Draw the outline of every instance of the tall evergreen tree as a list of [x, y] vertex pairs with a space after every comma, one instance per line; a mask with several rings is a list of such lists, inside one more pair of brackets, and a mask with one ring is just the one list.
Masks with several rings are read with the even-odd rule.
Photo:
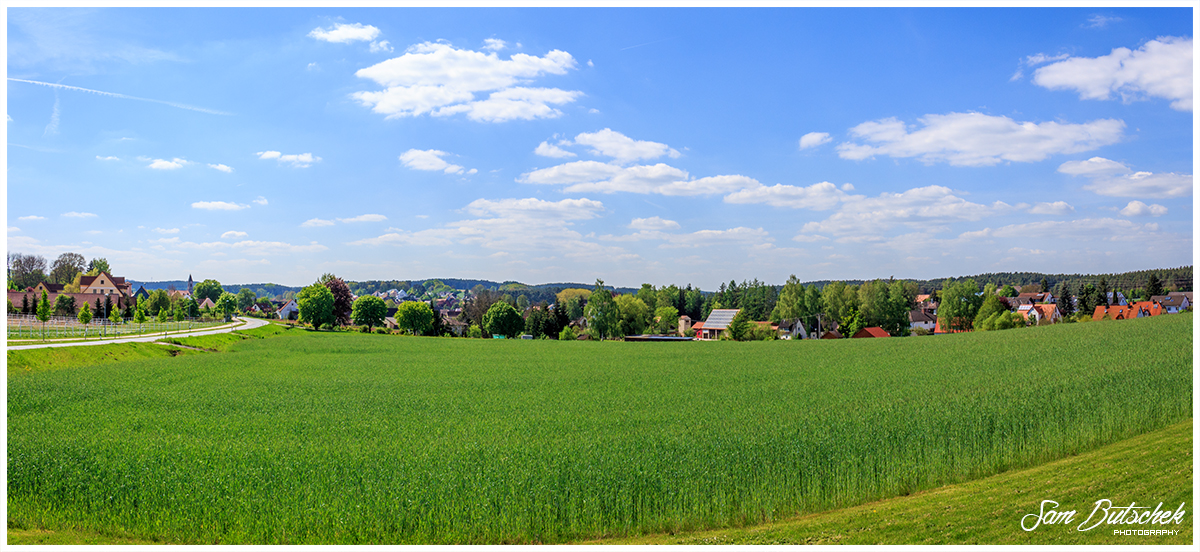
[[1145, 288], [1145, 296], [1148, 298], [1154, 296], [1163, 295], [1163, 284], [1155, 273], [1151, 273], [1148, 278]]

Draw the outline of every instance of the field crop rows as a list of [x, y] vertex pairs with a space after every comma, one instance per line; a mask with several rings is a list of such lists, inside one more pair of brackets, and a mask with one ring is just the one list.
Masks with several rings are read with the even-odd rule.
[[1044, 462], [1167, 426], [1192, 415], [1191, 314], [929, 338], [796, 342], [624, 343], [464, 340], [284, 331], [278, 338], [246, 340], [223, 352], [29, 374], [8, 379], [8, 527], [56, 527], [191, 543], [462, 543], [552, 542], [749, 524], [899, 495]]

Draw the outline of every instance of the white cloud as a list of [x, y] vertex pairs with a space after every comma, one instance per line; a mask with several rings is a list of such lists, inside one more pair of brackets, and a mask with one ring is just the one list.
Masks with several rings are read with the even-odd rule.
[[[428, 114], [445, 116], [461, 113], [476, 121], [499, 122], [516, 119], [551, 118], [561, 116], [561, 112], [549, 106], [572, 102], [583, 93], [552, 88], [529, 88], [517, 87], [545, 74], [561, 75], [577, 66], [571, 54], [554, 49], [542, 57], [516, 53], [504, 61], [494, 51], [487, 53], [456, 48], [446, 43], [425, 42], [411, 47], [402, 55], [357, 71], [356, 76], [371, 80], [382, 86], [384, 90], [355, 92], [350, 96], [388, 119]], [[491, 92], [487, 100], [475, 101], [475, 93]]]
[[1082, 188], [1102, 195], [1112, 197], [1140, 197], [1163, 198], [1185, 197], [1192, 195], [1193, 183], [1193, 176], [1189, 174], [1165, 173], [1156, 174], [1143, 171], [1134, 172], [1127, 166], [1118, 162], [1099, 157], [1094, 157], [1085, 161], [1068, 161], [1059, 166], [1058, 171], [1065, 174], [1088, 177], [1092, 182]]
[[484, 44], [483, 49], [495, 52], [506, 48], [506, 42], [503, 40], [493, 38], [489, 38], [484, 40], [485, 46]]
[[248, 235], [246, 232], [238, 231], [227, 231], [222, 234], [220, 238], [227, 239], [245, 237]]
[[414, 170], [431, 171], [441, 171], [447, 174], [475, 174], [476, 170], [465, 171], [463, 166], [451, 164], [441, 158], [452, 153], [436, 150], [422, 150], [410, 149], [399, 156], [399, 160], [407, 167]]
[[329, 29], [317, 28], [312, 30], [307, 36], [315, 39], [333, 43], [349, 43], [357, 41], [372, 41], [380, 34], [380, 30], [376, 27], [359, 23], [348, 24], [342, 23], [338, 23]]
[[155, 159], [148, 167], [148, 168], [160, 170], [173, 170], [181, 168], [186, 165], [190, 164], [190, 162], [181, 158], [174, 158], [173, 160], [169, 161], [161, 159]]
[[259, 159], [266, 160], [276, 159], [281, 163], [287, 163], [296, 168], [306, 168], [317, 162], [321, 161], [322, 158], [315, 156], [311, 153], [295, 154], [283, 154], [278, 151], [265, 151], [256, 153]]
[[96, 157], [97, 160], [108, 161], [117, 161], [121, 160], [117, 157], [113, 156], [108, 156], [102, 157], [98, 155]]
[[221, 201], [202, 201], [192, 203], [191, 206], [196, 209], [211, 210], [240, 210], [248, 208], [250, 207], [247, 205]]
[[1140, 225], [1126, 220], [1104, 218], [1100, 219], [1083, 219], [1071, 221], [1048, 221], [1009, 225], [996, 229], [986, 228], [982, 230], [962, 233], [958, 238], [967, 240], [991, 238], [1014, 239], [1072, 239], [1088, 241], [1134, 241], [1157, 235], [1159, 231], [1158, 224], [1151, 223]]
[[177, 228], [163, 229], [165, 228], [156, 228], [152, 230], [157, 233], [164, 234], [177, 234], [180, 230]]
[[251, 202], [259, 205], [264, 206], [268, 205], [268, 201], [265, 197], [261, 196], [259, 196]]
[[481, 216], [496, 216], [505, 218], [549, 220], [581, 220], [595, 218], [604, 208], [601, 202], [588, 199], [566, 199], [556, 202], [541, 200], [533, 198], [505, 199], [497, 200], [477, 199], [466, 206], [465, 210], [472, 215]]
[[65, 217], [74, 218], [86, 218], [97, 217], [98, 215], [92, 213], [84, 212], [76, 212], [72, 211], [72, 212], [63, 213], [61, 216]]
[[1171, 100], [1171, 108], [1182, 111], [1192, 111], [1192, 77], [1193, 39], [1180, 37], [1161, 37], [1145, 44], [1138, 49], [1114, 48], [1110, 54], [1094, 58], [1074, 57], [1040, 68], [1034, 73], [1033, 83], [1052, 90], [1072, 89], [1078, 92], [1081, 99], [1108, 99], [1117, 93], [1125, 103], [1151, 96]]
[[928, 164], [943, 162], [958, 166], [990, 166], [1004, 161], [1027, 162], [1040, 161], [1053, 154], [1082, 152], [1115, 143], [1121, 139], [1125, 125], [1122, 120], [1102, 119], [1082, 124], [1017, 122], [1007, 117], [972, 113], [950, 113], [942, 115], [927, 115], [920, 120], [924, 127], [912, 131], [900, 120], [892, 118], [866, 122], [852, 128], [849, 132], [869, 144], [845, 142], [837, 146], [840, 158], [860, 160], [877, 155], [886, 155], [899, 158], [915, 157]]
[[1012, 211], [1012, 207], [1002, 202], [996, 202], [991, 205], [976, 204], [959, 197], [951, 189], [940, 186], [927, 186], [912, 189], [899, 193], [886, 192], [872, 198], [861, 195], [849, 195], [840, 198], [841, 204], [833, 215], [824, 221], [806, 223], [802, 228], [802, 234], [831, 234], [845, 238], [854, 237], [878, 239], [882, 233], [898, 225], [905, 225], [911, 228], [927, 230], [951, 223], [966, 221], [976, 221], [986, 217]]
[[542, 141], [534, 151], [535, 154], [543, 157], [560, 158], [565, 158], [576, 157], [576, 154], [562, 149], [555, 145], [551, 145], [546, 141]]
[[308, 228], [315, 227], [333, 226], [335, 222], [331, 220], [325, 220], [317, 218], [313, 218], [306, 221], [299, 226]]
[[316, 62], [311, 62], [306, 66], [306, 70], [311, 71], [319, 68], [319, 64]]
[[14, 227], [10, 226], [8, 227], [7, 228], [7, 232], [10, 233], [14, 233], [19, 232], [21, 231], [19, 227]]
[[647, 218], [634, 218], [628, 227], [637, 230], [656, 230], [677, 229], [681, 226], [675, 221], [663, 219], [657, 216]]
[[201, 243], [187, 242], [179, 243], [178, 247], [186, 249], [215, 251], [234, 250], [240, 253], [251, 255], [276, 255], [294, 253], [313, 253], [327, 250], [327, 247], [314, 242], [308, 245], [295, 245], [284, 242], [274, 242], [246, 240], [232, 243], [226, 242], [207, 242]]
[[222, 172], [229, 173], [233, 173], [233, 168], [223, 164], [208, 164], [208, 167]]
[[18, 220], [24, 221], [45, 220], [45, 217], [38, 216], [34, 215], [29, 215], [31, 216], [26, 216], [18, 217]]
[[830, 134], [821, 132], [810, 132], [801, 137], [799, 144], [799, 148], [801, 150], [818, 146], [832, 141]]
[[1033, 214], [1058, 215], [1063, 215], [1074, 211], [1074, 207], [1063, 201], [1052, 202], [1054, 203], [1042, 202], [1036, 203], [1027, 211]]
[[1122, 18], [1114, 16], [1108, 16], [1097, 14], [1088, 18], [1088, 25], [1085, 27], [1100, 29], [1105, 28], [1108, 24], [1122, 21]]
[[394, 49], [387, 40], [372, 42], [371, 43], [368, 50], [372, 53], [390, 53], [394, 51]]
[[1135, 200], [1127, 204], [1127, 206], [1120, 211], [1121, 215], [1130, 217], [1139, 216], [1150, 216], [1157, 217], [1167, 214], [1168, 210], [1165, 206], [1154, 204], [1148, 205], [1140, 201]]
[[677, 196], [706, 195], [732, 192], [746, 187], [759, 186], [758, 182], [751, 178], [739, 175], [723, 175], [690, 180], [687, 171], [663, 164], [623, 167], [613, 164], [594, 161], [575, 161], [523, 174], [516, 180], [523, 183], [549, 185], [568, 185], [563, 191], [573, 193], [587, 192], [610, 193], [621, 192]]
[[593, 155], [612, 157], [617, 162], [622, 164], [639, 160], [654, 159], [665, 155], [677, 159], [681, 154], [665, 144], [649, 141], [634, 140], [618, 132], [606, 128], [600, 131], [592, 133], [582, 133], [576, 136], [575, 143], [591, 147]]
[[388, 219], [386, 216], [378, 214], [365, 214], [350, 218], [338, 218], [337, 220], [344, 223], [367, 222], [380, 222]]
[[748, 187], [730, 194], [724, 198], [725, 203], [744, 204], [755, 204], [759, 203], [779, 207], [801, 208], [815, 210], [827, 210], [835, 207], [850, 196], [833, 184], [828, 182], [821, 182], [805, 187], [778, 184], [769, 187], [761, 185]]

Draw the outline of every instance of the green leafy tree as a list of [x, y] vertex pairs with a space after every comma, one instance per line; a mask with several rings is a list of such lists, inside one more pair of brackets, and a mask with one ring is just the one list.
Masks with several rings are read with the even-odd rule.
[[974, 280], [968, 279], [960, 282], [946, 281], [941, 291], [941, 301], [938, 308], [938, 316], [939, 324], [944, 330], [967, 331], [972, 329], [974, 321], [983, 300], [981, 296], [977, 295], [979, 289]]
[[[655, 300], [653, 308], [668, 306], [675, 307], [677, 310], [682, 307], [686, 297], [676, 285], [673, 284], [660, 288], [656, 294]], [[651, 303], [647, 302], [647, 306], [650, 307]]]
[[577, 336], [574, 330], [570, 326], [566, 326], [558, 333], [558, 340], [563, 341], [573, 341], [577, 339]]
[[81, 273], [86, 267], [86, 262], [84, 257], [80, 254], [67, 252], [60, 255], [54, 262], [51, 267], [50, 277], [54, 283], [65, 284], [72, 282], [76, 275]]
[[529, 308], [530, 302], [528, 296], [524, 294], [520, 294], [516, 300], [516, 306], [519, 311], [523, 312]]
[[483, 330], [486, 335], [503, 335], [509, 338], [518, 337], [524, 329], [525, 322], [513, 306], [503, 301], [498, 301], [489, 308], [483, 319]]
[[249, 288], [244, 287], [239, 290], [236, 296], [237, 298], [237, 308], [243, 312], [248, 312], [253, 306], [257, 300], [257, 296], [255, 292]]
[[147, 317], [145, 312], [140, 305], [136, 307], [133, 319], [136, 324], [141, 325], [147, 321]]
[[90, 306], [85, 302], [82, 307], [79, 311], [77, 315], [77, 319], [81, 324], [85, 325], [89, 324], [93, 317], [93, 315]]
[[771, 321], [777, 323], [784, 320], [802, 319], [806, 313], [805, 290], [797, 277], [793, 274], [787, 280], [780, 292], [775, 306], [770, 316]]
[[750, 317], [746, 309], [740, 309], [729, 324], [727, 328], [727, 333], [730, 338], [736, 341], [744, 341], [751, 338], [751, 325]]
[[619, 324], [621, 335], [639, 335], [644, 333], [649, 317], [649, 310], [646, 304], [640, 299], [632, 295], [620, 295], [615, 299], [620, 317], [620, 322]]
[[169, 321], [170, 308], [164, 308], [159, 310], [156, 316], [156, 322], [161, 323], [165, 323]]
[[1044, 276], [1040, 281], [1039, 292], [1044, 293], [1050, 292], [1050, 289], [1048, 281]]
[[172, 311], [173, 319], [176, 322], [181, 322], [185, 320], [186, 316], [185, 308], [181, 300]]
[[677, 327], [680, 316], [678, 311], [674, 307], [668, 306], [664, 306], [655, 310], [655, 319], [656, 317], [655, 331], [659, 334], [670, 334], [672, 328]]
[[[998, 296], [994, 294], [985, 294], [983, 301], [979, 309], [973, 322], [974, 329], [984, 331], [993, 329], [996, 319], [999, 314], [1008, 312], [1001, 302]], [[992, 327], [984, 328], [986, 322]]]
[[852, 309], [842, 322], [838, 332], [845, 338], [849, 338], [865, 327], [867, 327], [860, 312], [856, 309]]
[[299, 310], [299, 320], [303, 323], [311, 324], [314, 329], [318, 329], [327, 324], [332, 325], [334, 321], [333, 314], [333, 306], [334, 300], [333, 293], [324, 284], [316, 283], [302, 289], [297, 295], [297, 306]]
[[238, 300], [236, 295], [226, 292], [221, 295], [216, 302], [215, 310], [220, 313], [227, 322], [232, 318], [233, 313], [236, 312], [238, 305]]
[[183, 309], [186, 316], [191, 318], [195, 318], [199, 316], [199, 306], [196, 300], [192, 297], [187, 297], [180, 301], [180, 305]]
[[212, 279], [207, 279], [194, 286], [193, 296], [198, 303], [203, 303], [205, 299], [209, 299], [215, 303], [224, 291], [219, 281]]
[[584, 308], [586, 300], [579, 297], [571, 297], [566, 300], [565, 307], [567, 313], [570, 320], [576, 320], [584, 316]]
[[118, 325], [122, 323], [122, 318], [121, 313], [119, 309], [110, 309], [108, 319], [113, 325]]
[[43, 341], [45, 338], [45, 323], [50, 319], [51, 313], [51, 307], [48, 298], [48, 293], [44, 289], [42, 292], [41, 298], [37, 306], [36, 317], [42, 323], [43, 335]]
[[55, 314], [62, 316], [70, 316], [75, 314], [75, 301], [74, 297], [64, 293], [59, 293], [54, 302], [53, 310]]
[[170, 310], [171, 306], [170, 296], [166, 290], [161, 289], [157, 289], [150, 292], [149, 296], [143, 301], [141, 306], [149, 313], [156, 315], [165, 310]]
[[9, 299], [8, 302], [8, 308], [7, 313], [10, 314], [16, 314], [17, 310], [13, 303], [11, 299]]
[[87, 275], [93, 276], [97, 275], [101, 272], [111, 274], [111, 268], [106, 258], [94, 258], [88, 263], [87, 270]]
[[657, 292], [654, 286], [648, 283], [643, 283], [636, 295], [638, 299], [641, 299], [651, 311], [656, 310], [657, 296]]
[[620, 332], [620, 325], [621, 319], [619, 309], [610, 292], [604, 288], [603, 280], [597, 278], [595, 287], [590, 295], [584, 312], [589, 330], [596, 339], [612, 338]]
[[528, 314], [525, 319], [525, 333], [531, 335], [536, 338], [551, 337], [557, 334], [552, 333], [548, 333], [553, 323], [552, 316], [548, 311], [548, 307], [544, 303], [529, 310]]
[[1019, 293], [1016, 288], [1010, 285], [1005, 285], [1000, 290], [1000, 295], [1006, 297], [1018, 297]]
[[383, 300], [373, 295], [363, 295], [353, 303], [352, 312], [353, 323], [362, 326], [367, 326], [369, 331], [376, 326], [382, 325], [387, 313], [387, 307]]
[[416, 301], [410, 301], [402, 303], [395, 314], [395, 319], [397, 324], [401, 329], [409, 331], [414, 335], [424, 335], [429, 333], [433, 326], [433, 312], [427, 303]]
[[483, 338], [483, 333], [479, 325], [473, 324], [469, 326], [467, 334], [469, 338]]

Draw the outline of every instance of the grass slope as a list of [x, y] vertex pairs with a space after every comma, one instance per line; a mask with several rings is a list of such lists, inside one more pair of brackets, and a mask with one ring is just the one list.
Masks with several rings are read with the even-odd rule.
[[158, 341], [189, 347], [221, 352], [230, 350], [233, 346], [247, 339], [261, 339], [276, 336], [293, 328], [274, 324], [267, 325], [248, 330], [242, 330], [225, 333], [183, 338], [165, 338]]
[[43, 372], [141, 360], [166, 358], [195, 353], [177, 348], [148, 343], [125, 343], [120, 344], [33, 349], [7, 351], [7, 376], [12, 377]]
[[[1188, 420], [1161, 430], [1030, 469], [1010, 472], [958, 485], [756, 527], [598, 541], [589, 544], [893, 544], [1060, 544], [1099, 545], [1192, 544], [1194, 527], [1193, 464], [1193, 420]], [[1179, 525], [1118, 526], [1122, 529], [1134, 528], [1179, 530], [1178, 535], [1142, 536], [1113, 534], [1114, 526], [1104, 525], [1085, 531], [1077, 530], [1094, 508], [1094, 501], [1106, 498], [1118, 507], [1133, 503], [1153, 507], [1160, 503], [1165, 511], [1184, 503], [1187, 513]], [[1044, 525], [1028, 532], [1020, 528], [1021, 517], [1038, 511], [1041, 499], [1059, 502], [1059, 511], [1077, 510], [1074, 524]]]
[[1062, 458], [1170, 425], [1192, 415], [1191, 315], [927, 338], [800, 342], [680, 344], [457, 340], [284, 330], [276, 339], [246, 339], [222, 353], [59, 370], [10, 379], [8, 390], [8, 526], [15, 529], [59, 529], [180, 543], [470, 543], [549, 542], [754, 525], [931, 489]]

